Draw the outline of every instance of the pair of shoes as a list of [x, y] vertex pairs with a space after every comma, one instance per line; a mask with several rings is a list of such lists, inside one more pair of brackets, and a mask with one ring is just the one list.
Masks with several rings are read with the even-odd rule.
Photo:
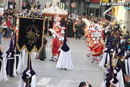
[[90, 57], [90, 55], [85, 55], [88, 57]]
[[14, 77], [14, 75], [9, 76], [12, 77]]
[[49, 60], [52, 61], [53, 61], [53, 57]]
[[53, 59], [50, 59], [50, 61], [53, 61]]
[[55, 57], [54, 62], [57, 62], [57, 58], [56, 59]]
[[98, 64], [98, 60], [97, 58], [96, 64]]
[[65, 70], [67, 70], [66, 67]]
[[94, 61], [90, 62], [93, 63], [94, 63]]
[[42, 61], [46, 61], [44, 59], [40, 59]]
[[38, 59], [40, 58], [36, 58], [34, 59]]
[[90, 63], [94, 63], [94, 58], [92, 58], [92, 62]]

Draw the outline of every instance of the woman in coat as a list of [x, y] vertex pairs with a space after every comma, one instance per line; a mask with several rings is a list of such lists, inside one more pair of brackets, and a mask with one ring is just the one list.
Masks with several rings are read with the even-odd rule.
[[46, 47], [47, 41], [45, 37], [46, 37], [46, 33], [44, 36], [44, 41], [42, 50], [41, 50], [39, 55], [39, 59], [44, 61], [46, 58]]
[[75, 25], [75, 27], [76, 39], [76, 41], [78, 37], [80, 41], [81, 35], [81, 29], [82, 31], [81, 21], [80, 23], [79, 19]]

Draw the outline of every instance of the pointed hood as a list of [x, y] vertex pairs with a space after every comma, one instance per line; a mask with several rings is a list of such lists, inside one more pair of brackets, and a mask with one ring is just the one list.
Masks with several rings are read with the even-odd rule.
[[[27, 67], [22, 74], [22, 80], [27, 84], [25, 86], [27, 87], [29, 85], [29, 87], [31, 87], [31, 83], [32, 79], [31, 81], [32, 76], [36, 74], [34, 70], [32, 69], [31, 60], [30, 58], [30, 69], [28, 68], [29, 66], [29, 54], [28, 57]], [[28, 83], [29, 81], [29, 84]]]
[[13, 42], [11, 37], [9, 48], [6, 52], [9, 56], [9, 51], [10, 53], [12, 48], [13, 50]]
[[114, 48], [112, 44], [111, 37], [109, 37], [109, 44], [105, 51], [103, 52], [112, 53], [114, 52]]
[[16, 54], [20, 54], [20, 53], [17, 47], [16, 48]]
[[16, 45], [16, 33], [14, 31], [13, 36], [13, 49], [15, 49]]
[[[31, 75], [32, 75], [36, 74], [34, 70], [32, 69], [31, 58], [30, 59], [30, 71]], [[29, 69], [28, 70], [29, 64], [29, 54], [28, 56], [28, 60], [26, 69], [24, 70], [22, 74], [26, 74], [26, 73]]]
[[70, 48], [68, 46], [66, 42], [67, 38], [66, 40], [66, 31], [64, 35], [64, 39], [63, 46], [62, 45], [61, 49], [66, 52], [69, 51]]
[[111, 47], [111, 49], [114, 49], [114, 47], [112, 43], [111, 36], [109, 36], [109, 44]]
[[110, 86], [110, 82], [112, 79], [113, 68], [112, 65], [112, 55], [110, 53], [110, 67], [108, 73], [106, 77], [106, 87], [109, 87]]
[[118, 47], [116, 48], [121, 49], [120, 37], [119, 36], [118, 43]]
[[118, 48], [115, 48], [115, 51], [117, 55], [118, 53]]
[[2, 54], [3, 54], [0, 48], [0, 59], [2, 59]]
[[13, 41], [11, 37], [9, 48], [12, 48], [13, 46]]

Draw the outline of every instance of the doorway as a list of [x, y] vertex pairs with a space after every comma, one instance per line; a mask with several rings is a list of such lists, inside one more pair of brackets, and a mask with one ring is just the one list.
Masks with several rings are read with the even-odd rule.
[[99, 9], [97, 8], [90, 8], [90, 15], [92, 12], [93, 16], [98, 16], [99, 14]]

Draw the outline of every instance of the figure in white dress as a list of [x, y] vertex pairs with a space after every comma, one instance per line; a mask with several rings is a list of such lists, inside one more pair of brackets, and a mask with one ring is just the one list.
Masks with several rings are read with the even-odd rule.
[[61, 48], [60, 56], [59, 57], [56, 67], [58, 68], [67, 70], [68, 69], [72, 69], [73, 67], [73, 63], [72, 62], [70, 49], [67, 45], [66, 40], [66, 33], [65, 35], [63, 45]]

